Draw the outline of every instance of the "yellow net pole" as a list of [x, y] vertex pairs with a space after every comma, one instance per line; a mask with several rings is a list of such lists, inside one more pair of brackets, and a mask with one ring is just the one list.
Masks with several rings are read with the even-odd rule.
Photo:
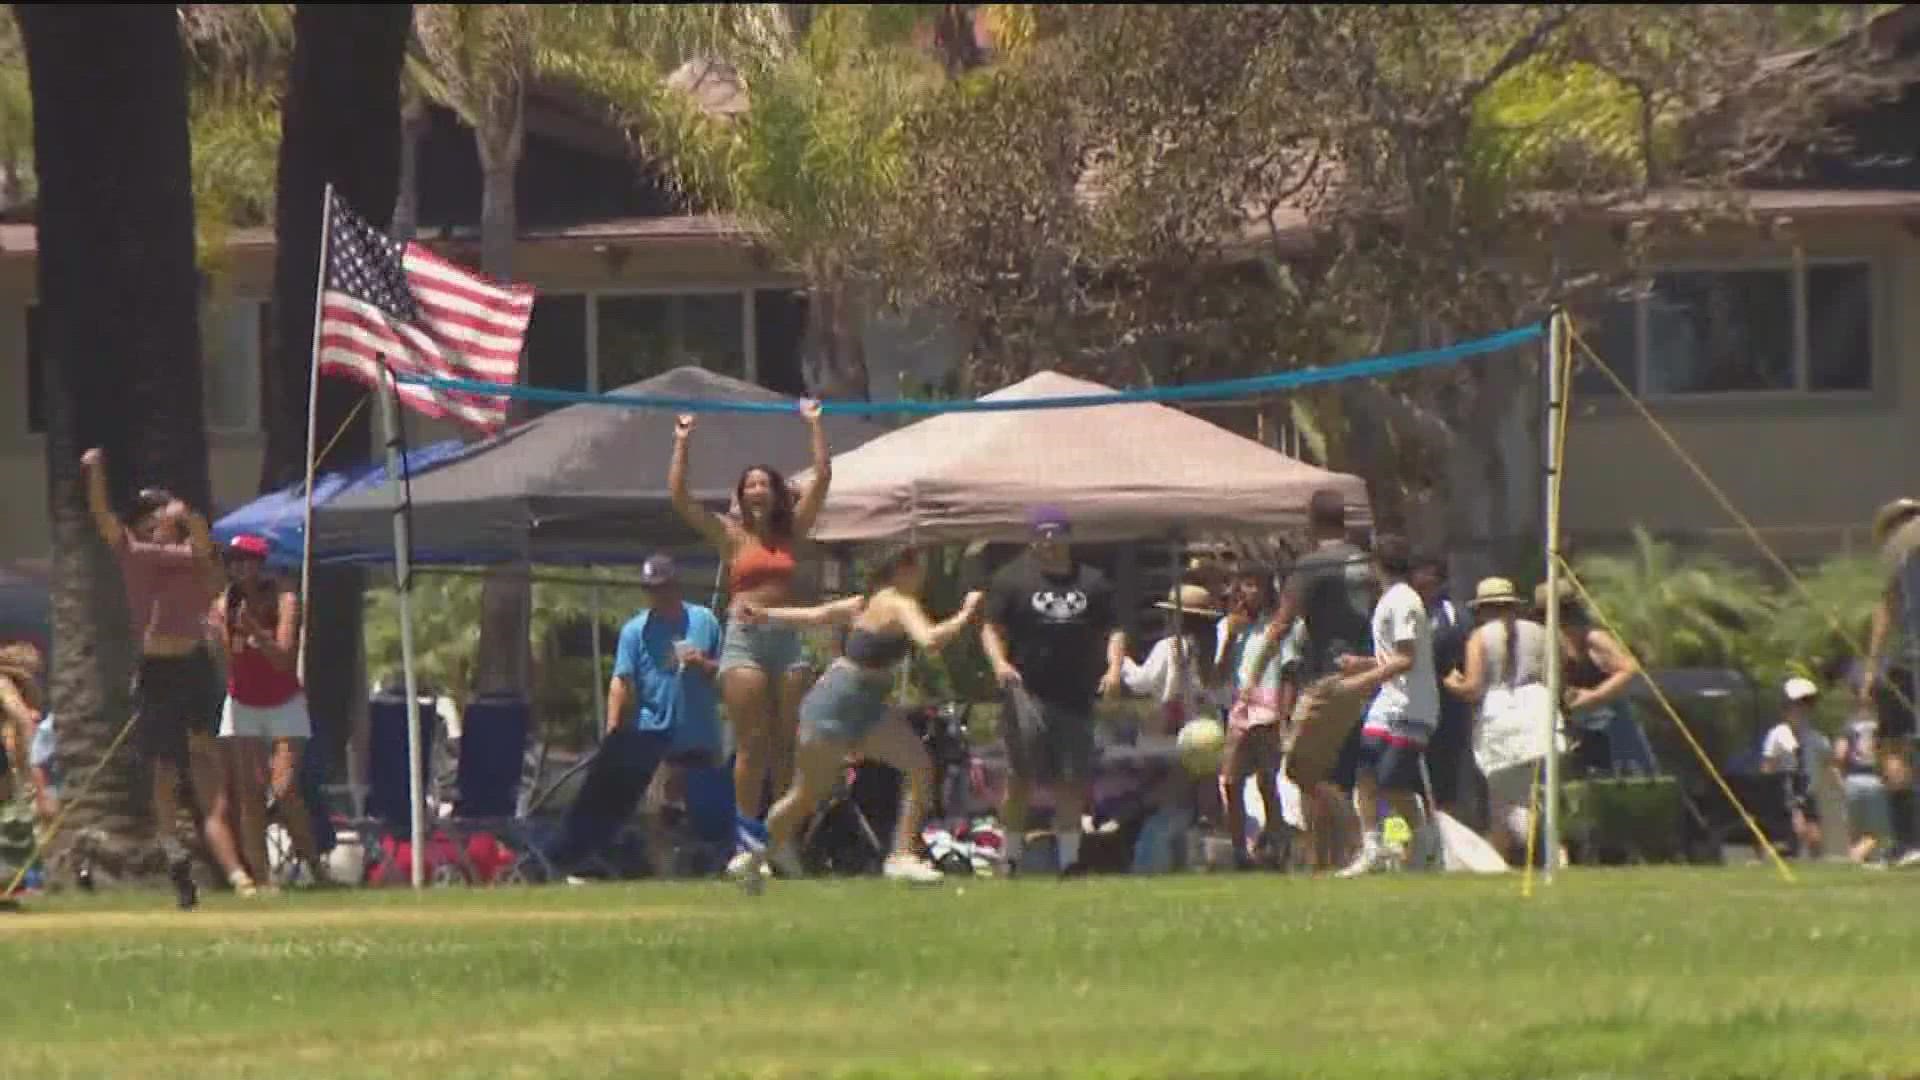
[[1549, 884], [1553, 881], [1560, 843], [1560, 761], [1555, 751], [1560, 702], [1564, 695], [1560, 641], [1559, 594], [1561, 495], [1567, 409], [1563, 396], [1569, 370], [1565, 313], [1557, 309], [1549, 316], [1546, 448], [1547, 485], [1545, 514], [1546, 584], [1548, 602], [1545, 616], [1548, 647], [1544, 674], [1551, 704], [1542, 722], [1546, 727], [1544, 774], [1542, 842], [1546, 857], [1541, 879]]
[[[1573, 355], [1566, 331], [1572, 329], [1564, 312], [1556, 310], [1549, 318], [1548, 349], [1546, 368], [1547, 396], [1546, 439], [1547, 505], [1546, 509], [1547, 557], [1546, 576], [1549, 582], [1549, 596], [1557, 596], [1556, 559], [1565, 464], [1565, 452], [1572, 388]], [[1552, 705], [1546, 720], [1548, 754], [1534, 767], [1528, 798], [1529, 823], [1522, 880], [1522, 897], [1530, 897], [1533, 893], [1537, 835], [1546, 831], [1547, 863], [1556, 863], [1560, 844], [1557, 814], [1558, 771], [1556, 750], [1560, 688], [1560, 655], [1557, 638], [1557, 607], [1550, 604], [1549, 618], [1550, 630], [1546, 672]], [[1552, 817], [1542, 814], [1543, 796], [1553, 793], [1546, 801]], [[1544, 876], [1551, 880], [1551, 865]], [[1533, 827], [1539, 821], [1543, 829]]]

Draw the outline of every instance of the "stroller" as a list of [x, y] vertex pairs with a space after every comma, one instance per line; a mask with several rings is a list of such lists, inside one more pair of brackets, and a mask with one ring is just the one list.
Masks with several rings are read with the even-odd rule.
[[[903, 788], [903, 777], [888, 765], [851, 758], [839, 784], [802, 831], [801, 860], [809, 873], [854, 876], [879, 872], [890, 849], [889, 837], [898, 818]], [[968, 733], [969, 705], [949, 703], [909, 709], [903, 714], [928, 750], [934, 769], [933, 797], [928, 822], [966, 814], [970, 808], [970, 782], [973, 759]], [[963, 872], [973, 872], [970, 863]]]

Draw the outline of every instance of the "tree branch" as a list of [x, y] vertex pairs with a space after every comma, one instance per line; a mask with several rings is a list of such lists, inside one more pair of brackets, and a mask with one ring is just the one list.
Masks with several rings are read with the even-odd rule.
[[1553, 35], [1565, 26], [1574, 13], [1572, 5], [1562, 5], [1551, 12], [1533, 30], [1511, 45], [1503, 55], [1481, 76], [1467, 83], [1453, 98], [1449, 115], [1459, 115], [1471, 106], [1478, 97], [1510, 72], [1539, 53]]

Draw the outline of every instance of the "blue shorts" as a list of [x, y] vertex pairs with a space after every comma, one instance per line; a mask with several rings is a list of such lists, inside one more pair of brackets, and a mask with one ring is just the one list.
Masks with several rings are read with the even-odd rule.
[[892, 672], [863, 670], [843, 659], [833, 664], [805, 695], [799, 708], [799, 740], [803, 745], [823, 740], [858, 745], [887, 718], [893, 679]]
[[1361, 737], [1356, 764], [1358, 770], [1373, 773], [1379, 788], [1386, 791], [1424, 793], [1424, 786], [1421, 771], [1423, 747], [1401, 739], [1367, 731]]
[[752, 625], [734, 621], [727, 626], [719, 658], [719, 669], [722, 673], [734, 667], [755, 667], [771, 678], [777, 678], [792, 669], [806, 670], [810, 667], [804, 655], [799, 632], [794, 628], [776, 625]]

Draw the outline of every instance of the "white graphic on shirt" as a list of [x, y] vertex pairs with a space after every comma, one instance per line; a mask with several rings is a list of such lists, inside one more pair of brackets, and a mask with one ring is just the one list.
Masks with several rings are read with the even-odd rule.
[[1078, 589], [1071, 589], [1063, 592], [1043, 591], [1035, 592], [1031, 598], [1032, 608], [1045, 620], [1051, 622], [1070, 622], [1084, 614], [1089, 606], [1089, 600], [1085, 592]]

